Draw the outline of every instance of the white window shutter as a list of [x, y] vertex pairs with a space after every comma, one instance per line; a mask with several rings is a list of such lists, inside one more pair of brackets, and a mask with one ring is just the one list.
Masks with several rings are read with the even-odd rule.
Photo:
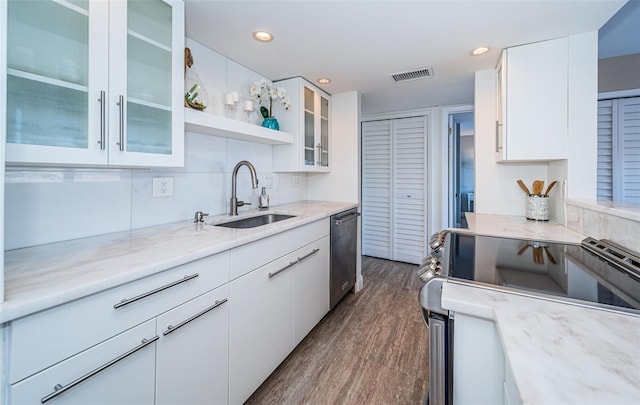
[[633, 97], [598, 101], [598, 140], [597, 195], [599, 199], [618, 201], [640, 204], [640, 97]]
[[613, 118], [614, 102], [611, 100], [601, 100], [598, 104], [598, 128], [597, 132], [598, 140], [597, 184], [597, 195], [598, 199], [613, 200], [613, 130], [614, 122]]
[[640, 97], [634, 97], [619, 100], [619, 133], [621, 148], [622, 178], [622, 200], [629, 203], [640, 204]]

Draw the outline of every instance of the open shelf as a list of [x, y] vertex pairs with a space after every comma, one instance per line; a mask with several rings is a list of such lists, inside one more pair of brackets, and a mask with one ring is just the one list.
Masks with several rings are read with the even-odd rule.
[[293, 143], [294, 136], [289, 133], [281, 131], [277, 131], [252, 124], [188, 108], [185, 108], [185, 131], [211, 135], [259, 143], [275, 145], [289, 144]]

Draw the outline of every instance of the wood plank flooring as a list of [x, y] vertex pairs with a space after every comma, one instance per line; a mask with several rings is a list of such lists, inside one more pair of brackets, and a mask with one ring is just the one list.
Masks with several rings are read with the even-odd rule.
[[419, 280], [415, 272], [417, 266], [363, 256], [362, 267], [365, 288], [357, 294], [350, 293], [324, 318], [245, 403], [250, 404], [422, 404], [428, 377], [428, 352], [427, 331], [422, 320], [418, 299]]

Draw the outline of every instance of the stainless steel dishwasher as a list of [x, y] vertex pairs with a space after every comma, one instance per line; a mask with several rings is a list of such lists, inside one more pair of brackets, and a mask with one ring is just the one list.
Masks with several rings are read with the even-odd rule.
[[334, 308], [337, 303], [355, 286], [356, 276], [357, 250], [357, 220], [358, 214], [355, 208], [331, 216], [330, 249], [331, 254], [330, 267], [330, 308]]

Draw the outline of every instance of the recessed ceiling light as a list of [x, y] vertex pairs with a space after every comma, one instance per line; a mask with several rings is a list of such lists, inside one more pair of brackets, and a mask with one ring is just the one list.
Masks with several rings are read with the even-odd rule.
[[254, 32], [253, 33], [253, 38], [261, 42], [269, 42], [273, 40], [273, 35], [270, 33], [266, 31], [256, 31]]
[[488, 52], [490, 49], [490, 48], [485, 46], [481, 46], [470, 51], [470, 54], [473, 56], [478, 56]]
[[317, 79], [317, 81], [319, 84], [327, 84], [331, 83], [331, 80], [328, 78], [321, 78]]

